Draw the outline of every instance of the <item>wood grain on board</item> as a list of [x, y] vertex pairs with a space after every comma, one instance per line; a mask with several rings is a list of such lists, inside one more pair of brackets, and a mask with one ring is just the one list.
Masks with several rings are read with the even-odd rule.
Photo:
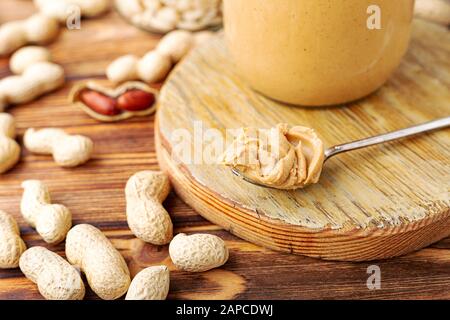
[[[70, 170], [57, 167], [49, 157], [32, 155], [23, 149], [21, 162], [10, 172], [0, 177], [0, 208], [14, 215], [19, 222], [23, 236], [28, 246], [42, 245], [64, 256], [64, 244], [49, 246], [42, 241], [35, 231], [26, 225], [19, 212], [21, 194], [20, 183], [26, 179], [41, 179], [48, 184], [55, 203], [63, 203], [70, 208], [74, 217], [74, 223], [90, 223], [102, 229], [126, 258], [132, 274], [149, 265], [164, 263], [172, 269], [169, 299], [229, 299], [332, 299], [339, 298], [360, 299], [390, 298], [413, 299], [450, 299], [450, 237], [418, 252], [390, 260], [365, 263], [329, 262], [305, 257], [279, 253], [251, 244], [236, 237], [203, 219], [174, 194], [170, 195], [165, 204], [173, 219], [176, 232], [206, 232], [215, 234], [224, 238], [231, 250], [230, 260], [223, 268], [200, 274], [192, 274], [176, 271], [168, 256], [167, 246], [158, 247], [143, 243], [131, 234], [125, 221], [125, 202], [123, 192], [126, 181], [135, 171], [158, 168], [155, 151], [154, 134], [154, 117], [138, 118], [115, 124], [104, 124], [93, 120], [67, 102], [67, 95], [71, 87], [80, 80], [103, 76], [105, 66], [117, 56], [128, 53], [142, 54], [154, 47], [158, 40], [157, 36], [142, 32], [126, 24], [113, 12], [99, 19], [83, 21], [81, 30], [75, 31], [64, 30], [57, 41], [49, 46], [57, 62], [64, 66], [69, 80], [65, 87], [32, 103], [14, 107], [9, 110], [16, 118], [19, 128], [19, 141], [26, 128], [53, 126], [61, 127], [69, 131], [88, 135], [94, 139], [96, 144], [94, 158], [84, 166]], [[0, 270], [0, 299], [42, 299], [35, 285], [25, 278], [19, 269]], [[34, 9], [30, 1], [2, 0], [0, 4], [0, 22], [27, 17]], [[366, 285], [367, 267], [372, 264], [380, 265], [382, 273], [382, 290], [369, 291]], [[0, 77], [8, 75], [8, 59], [0, 59]], [[89, 290], [86, 299], [98, 298]]]

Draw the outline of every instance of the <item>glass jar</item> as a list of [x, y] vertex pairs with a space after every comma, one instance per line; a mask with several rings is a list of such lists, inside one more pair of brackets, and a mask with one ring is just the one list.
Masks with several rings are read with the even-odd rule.
[[399, 64], [408, 47], [413, 14], [414, 0], [247, 0], [224, 0], [224, 21], [227, 44], [239, 71], [254, 89], [271, 98], [288, 103], [307, 106], [320, 106], [341, 104], [361, 98], [371, 93], [384, 84]]

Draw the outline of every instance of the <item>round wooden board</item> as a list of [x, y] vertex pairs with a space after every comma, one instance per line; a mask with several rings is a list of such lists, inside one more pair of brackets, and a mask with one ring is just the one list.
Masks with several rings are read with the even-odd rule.
[[[175, 146], [173, 133], [183, 128], [194, 137], [194, 123], [201, 124], [203, 131], [213, 128], [225, 135], [225, 130], [247, 126], [266, 128], [281, 122], [312, 127], [317, 130], [327, 146], [350, 141], [450, 115], [450, 34], [445, 28], [418, 19], [414, 23], [411, 47], [400, 67], [386, 85], [373, 95], [343, 107], [311, 109], [285, 105], [268, 99], [251, 90], [237, 74], [221, 36], [193, 51], [174, 71], [161, 91], [156, 129], [158, 157], [161, 167], [169, 173], [178, 194], [204, 217], [246, 240], [275, 250], [334, 260], [360, 261], [389, 258], [419, 249], [450, 235], [450, 201], [449, 192], [450, 170], [450, 135], [448, 129], [414, 138], [341, 155], [326, 164], [320, 183], [299, 191], [275, 191], [253, 186], [234, 176], [228, 168], [212, 164], [196, 164], [184, 163], [172, 153]], [[201, 156], [202, 150], [193, 148], [194, 156]]]

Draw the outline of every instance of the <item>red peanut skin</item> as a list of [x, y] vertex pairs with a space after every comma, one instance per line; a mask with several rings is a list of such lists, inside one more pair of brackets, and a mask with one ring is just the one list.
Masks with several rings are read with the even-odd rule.
[[94, 111], [100, 114], [105, 115], [109, 115], [111, 116], [120, 114], [121, 110], [118, 108], [116, 99], [109, 97], [98, 92], [93, 90], [83, 90], [80, 95], [80, 99], [83, 103]]
[[121, 95], [117, 100], [117, 108], [128, 111], [140, 111], [145, 110], [149, 108], [154, 104], [155, 100], [155, 96], [151, 93], [136, 89], [134, 90], [130, 90]]

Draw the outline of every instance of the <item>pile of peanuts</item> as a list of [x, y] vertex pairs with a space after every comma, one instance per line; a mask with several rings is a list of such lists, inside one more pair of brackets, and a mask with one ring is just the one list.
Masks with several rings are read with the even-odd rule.
[[[79, 8], [81, 16], [94, 17], [102, 14], [110, 9], [110, 0], [95, 0], [91, 1], [77, 0], [33, 0], [38, 12], [25, 19], [7, 22], [0, 26], [0, 56], [7, 56], [12, 54], [9, 65], [13, 75], [0, 79], [0, 174], [9, 170], [20, 160], [20, 147], [14, 139], [15, 135], [15, 122], [13, 117], [3, 112], [9, 106], [27, 103], [36, 99], [63, 86], [65, 82], [65, 76], [63, 68], [54, 62], [49, 51], [45, 47], [34, 46], [47, 44], [55, 40], [58, 36], [61, 28], [61, 24], [65, 22], [71, 6]], [[93, 142], [89, 138], [78, 135], [70, 135], [61, 129], [47, 128], [37, 131], [31, 128], [26, 133], [24, 139], [24, 145], [30, 152], [40, 154], [51, 154], [58, 165], [65, 167], [74, 167], [82, 164], [90, 159], [93, 148]]]
[[[20, 234], [20, 229], [14, 217], [0, 209], [0, 269], [19, 268], [28, 279], [37, 285], [39, 291], [44, 298], [58, 300], [82, 300], [86, 291], [80, 272], [84, 273], [89, 287], [102, 299], [117, 299], [123, 296], [128, 300], [164, 300], [169, 293], [170, 275], [169, 267], [165, 265], [151, 266], [141, 271], [132, 279], [125, 259], [100, 229], [88, 224], [72, 225], [72, 212], [64, 205], [52, 202], [48, 187], [40, 180], [27, 180], [22, 182], [23, 193], [19, 208], [23, 219], [47, 243], [53, 245], [65, 242], [65, 258], [46, 248], [37, 246], [28, 249]], [[11, 55], [9, 68], [13, 74], [0, 80], [0, 174], [9, 170], [20, 160], [20, 146], [14, 139], [16, 134], [14, 117], [3, 112], [7, 107], [30, 102], [63, 86], [65, 82], [64, 68], [54, 62], [49, 49], [31, 44], [47, 44], [55, 39], [71, 5], [80, 6], [82, 16], [93, 17], [101, 14], [109, 8], [109, 0], [33, 0], [40, 12], [25, 20], [9, 22], [0, 27], [0, 55]], [[213, 33], [205, 31], [195, 34], [188, 31], [177, 30], [163, 37], [156, 49], [141, 58], [131, 55], [119, 58], [109, 66], [106, 73], [111, 82], [122, 85], [114, 89], [106, 89], [93, 82], [77, 87], [72, 97], [74, 102], [86, 105], [102, 121], [114, 121], [137, 115], [144, 115], [154, 111], [154, 103], [158, 93], [147, 85], [163, 80], [174, 65], [180, 61], [194, 46], [210, 38]], [[130, 177], [125, 187], [126, 219], [133, 234], [144, 242], [156, 245], [169, 245], [169, 255], [175, 268], [187, 272], [203, 272], [223, 266], [229, 258], [229, 250], [222, 238], [209, 234], [179, 234], [174, 237], [171, 217], [162, 204], [172, 189], [166, 173], [155, 171], [141, 171]], [[29, 128], [24, 133], [23, 144], [30, 153], [51, 155], [57, 165], [64, 167], [75, 167], [86, 163], [92, 156], [94, 144], [90, 138], [80, 135], [70, 134], [59, 128]], [[177, 23], [170, 28], [196, 29], [217, 23], [220, 16], [220, 1], [175, 1], [163, 0], [141, 2], [158, 6], [159, 15], [165, 16], [174, 7], [177, 11]]]
[[[107, 300], [117, 299], [126, 294], [125, 300], [165, 300], [169, 292], [170, 272], [166, 265], [148, 267], [141, 271], [131, 280], [130, 272], [122, 255], [99, 229], [89, 224], [80, 224], [72, 227], [72, 213], [66, 206], [52, 203], [47, 185], [38, 180], [28, 180], [21, 183], [24, 190], [20, 205], [20, 209], [24, 220], [49, 244], [58, 244], [65, 240], [65, 252], [67, 260], [46, 248], [37, 246], [27, 249], [25, 242], [21, 239], [18, 224], [12, 216], [0, 209], [0, 268], [6, 269], [19, 267], [26, 277], [38, 285], [38, 289], [44, 298], [54, 300], [82, 300], [85, 294], [85, 286], [77, 269], [84, 273], [91, 289], [101, 298]], [[204, 272], [224, 265], [229, 257], [229, 251], [222, 239], [212, 234], [199, 234], [187, 235], [182, 233], [173, 237], [173, 226], [170, 216], [162, 204], [170, 192], [171, 188], [168, 177], [165, 173], [154, 171], [141, 171], [129, 178], [125, 188], [126, 204], [126, 214], [129, 227], [134, 235], [145, 242], [157, 245], [169, 244], [169, 255], [176, 268], [186, 272]]]
[[176, 29], [182, 29], [192, 31], [198, 31], [210, 27], [220, 25], [222, 21], [222, 0], [115, 0], [115, 4], [118, 11], [127, 19], [136, 26], [146, 30], [163, 33]]
[[[169, 33], [162, 38], [156, 49], [149, 52], [141, 58], [131, 54], [120, 57], [110, 64], [106, 71], [107, 78], [114, 83], [123, 85], [112, 91], [95, 83], [84, 84], [75, 88], [71, 94], [72, 102], [81, 107], [84, 111], [97, 120], [108, 122], [124, 120], [134, 116], [144, 116], [154, 112], [157, 92], [145, 84], [151, 84], [162, 80], [168, 75], [174, 64], [178, 63], [193, 47], [211, 38], [213, 33], [209, 31], [194, 33], [182, 30], [177, 30]], [[22, 47], [34, 43], [46, 43], [55, 39], [59, 30], [59, 24], [62, 20], [61, 10], [72, 4], [79, 4], [84, 16], [92, 17], [103, 13], [109, 7], [104, 0], [93, 1], [88, 4], [78, 0], [58, 2], [54, 0], [36, 1], [35, 2], [41, 12], [23, 20], [9, 22], [0, 27], [0, 55], [5, 55], [17, 51], [10, 58], [10, 70], [15, 75], [0, 79], [0, 112], [4, 111], [8, 106], [30, 102], [42, 95], [55, 90], [64, 85], [65, 79], [63, 68], [53, 62], [50, 52], [45, 47], [31, 46]], [[39, 154], [52, 154], [57, 164], [66, 167], [73, 167], [84, 163], [90, 158], [93, 148], [93, 143], [89, 138], [77, 135], [71, 136], [58, 129], [49, 128], [34, 136], [41, 141], [38, 145], [30, 143], [31, 139], [24, 139], [25, 145], [29, 151]], [[8, 121], [0, 122], [0, 174], [9, 170], [20, 160], [20, 148], [14, 140], [15, 132], [9, 129], [15, 126], [14, 119], [8, 117]], [[146, 83], [138, 83], [132, 80], [139, 80]], [[56, 143], [62, 141], [72, 143]], [[31, 137], [30, 133], [24, 137]]]
[[26, 19], [8, 22], [3, 24], [0, 28], [0, 56], [9, 55], [19, 48], [28, 44], [36, 44], [41, 45], [49, 43], [55, 40], [60, 30], [61, 26], [69, 17], [71, 13], [71, 8], [75, 6], [79, 10], [82, 17], [96, 17], [104, 13], [110, 9], [110, 0], [34, 0], [34, 3], [39, 12]]
[[[64, 71], [62, 67], [52, 61], [51, 53], [44, 47], [29, 46], [20, 49], [11, 56], [10, 63], [10, 70], [15, 74], [0, 80], [0, 111], [4, 111], [9, 105], [21, 104], [29, 102], [44, 94], [54, 91], [64, 85], [65, 81]], [[75, 167], [85, 163], [90, 159], [93, 149], [93, 141], [87, 137], [79, 135], [69, 135], [63, 129], [49, 128], [37, 130], [30, 128], [24, 134], [24, 145], [31, 153], [53, 155], [55, 163], [63, 167]], [[15, 135], [15, 122], [13, 117], [6, 113], [0, 112], [0, 174], [10, 170], [20, 159], [20, 146], [14, 141]]]

